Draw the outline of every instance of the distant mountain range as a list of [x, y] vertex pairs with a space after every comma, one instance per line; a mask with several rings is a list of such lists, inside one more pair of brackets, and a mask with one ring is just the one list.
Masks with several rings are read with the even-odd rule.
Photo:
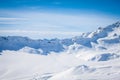
[[[28, 48], [33, 49], [32, 48], [36, 49], [36, 53], [45, 55], [51, 52], [51, 51], [54, 52], [61, 52], [65, 50], [65, 49], [71, 45], [77, 44], [82, 45], [79, 48], [87, 47], [88, 48], [105, 49], [106, 49], [108, 48], [106, 47], [112, 44], [112, 45], [117, 44], [119, 43], [120, 45], [120, 22], [117, 22], [111, 25], [109, 25], [105, 27], [99, 27], [96, 31], [87, 33], [83, 33], [82, 35], [71, 38], [65, 39], [52, 39], [50, 40], [46, 39], [40, 40], [42, 39], [34, 40], [27, 37], [15, 36], [10, 36], [4, 37], [6, 36], [0, 36], [0, 51], [7, 50], [21, 50], [19, 49], [25, 50], [25, 48]], [[31, 51], [32, 52], [34, 50], [31, 50]], [[106, 46], [104, 45], [108, 45]]]

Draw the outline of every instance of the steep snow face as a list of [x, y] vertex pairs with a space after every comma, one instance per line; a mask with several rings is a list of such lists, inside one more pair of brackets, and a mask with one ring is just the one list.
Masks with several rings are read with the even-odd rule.
[[93, 61], [107, 61], [108, 60], [120, 58], [120, 55], [112, 53], [105, 53], [101, 54], [98, 54], [90, 59]]
[[100, 43], [104, 43], [111, 44], [120, 43], [120, 27], [116, 28], [114, 28], [112, 32], [109, 32], [107, 37], [101, 38], [97, 40], [100, 45]]

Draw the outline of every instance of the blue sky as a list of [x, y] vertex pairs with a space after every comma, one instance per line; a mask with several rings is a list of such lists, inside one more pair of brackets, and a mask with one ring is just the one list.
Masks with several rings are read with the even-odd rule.
[[[115, 22], [120, 20], [120, 9], [119, 4], [120, 6], [120, 0], [0, 0], [0, 35], [23, 35], [28, 36], [28, 35], [32, 37], [37, 36], [38, 33], [40, 38], [46, 36], [45, 38], [50, 37], [58, 37], [58, 34], [60, 37], [67, 36], [73, 36], [81, 34], [81, 32], [88, 32], [93, 31], [99, 27], [101, 26], [104, 27]], [[42, 33], [42, 37], [41, 35]]]

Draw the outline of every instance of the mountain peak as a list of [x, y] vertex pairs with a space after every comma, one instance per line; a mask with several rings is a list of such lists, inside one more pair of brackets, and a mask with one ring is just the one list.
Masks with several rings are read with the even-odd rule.
[[99, 38], [102, 38], [108, 36], [109, 33], [115, 30], [115, 28], [119, 28], [120, 26], [120, 21], [119, 21], [115, 23], [107, 26], [103, 28], [101, 27], [98, 28], [95, 32], [91, 32], [88, 36], [88, 38], [94, 38], [95, 40]]
[[104, 28], [105, 30], [108, 29], [106, 30], [110, 29], [108, 30], [114, 30], [112, 29], [120, 27], [120, 21], [117, 22]]
[[120, 21], [118, 21], [114, 24], [116, 24], [120, 25]]

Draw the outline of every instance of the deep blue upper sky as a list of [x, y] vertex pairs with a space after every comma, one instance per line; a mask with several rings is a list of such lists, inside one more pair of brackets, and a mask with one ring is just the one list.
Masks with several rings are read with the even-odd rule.
[[84, 10], [95, 11], [111, 14], [116, 15], [120, 15], [120, 0], [0, 0], [0, 9], [23, 9], [21, 8], [28, 9], [30, 7], [38, 7], [38, 9], [40, 8], [57, 9], [64, 9], [62, 8], [67, 9], [73, 9]]

